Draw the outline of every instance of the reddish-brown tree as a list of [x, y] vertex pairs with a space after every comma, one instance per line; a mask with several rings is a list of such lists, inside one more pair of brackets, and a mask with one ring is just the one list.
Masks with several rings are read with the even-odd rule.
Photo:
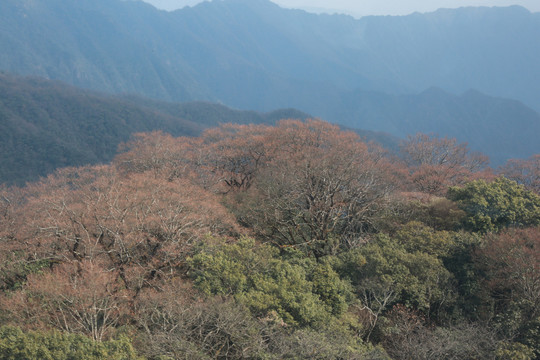
[[150, 285], [155, 280], [176, 272], [194, 242], [209, 235], [227, 236], [235, 233], [239, 230], [233, 218], [212, 194], [194, 185], [190, 181], [179, 179], [172, 181], [154, 177], [152, 173], [132, 174], [128, 177], [120, 177], [113, 167], [102, 166], [94, 168], [66, 169], [29, 188], [29, 195], [19, 212], [24, 221], [10, 242], [13, 250], [26, 254], [24, 260], [28, 262], [47, 260], [53, 263], [89, 260], [103, 262], [109, 271], [117, 271], [126, 288], [135, 291]]
[[97, 341], [102, 341], [107, 335], [120, 321], [122, 316], [128, 315], [128, 309], [129, 291], [122, 286], [118, 279], [118, 271], [110, 270], [92, 261], [84, 260], [83, 261], [67, 262], [61, 264], [48, 273], [30, 275], [24, 290], [26, 297], [23, 302], [16, 305], [24, 305], [24, 309], [18, 310], [27, 316], [21, 321], [41, 321], [44, 326], [84, 334]]
[[540, 325], [540, 228], [528, 228], [526, 229], [509, 229], [498, 234], [493, 233], [486, 236], [485, 246], [477, 251], [477, 262], [483, 271], [485, 288], [488, 292], [491, 303], [491, 316], [493, 325], [501, 335], [507, 339], [527, 346], [529, 351], [534, 353], [531, 358], [539, 357], [540, 353], [538, 329]]
[[119, 153], [115, 158], [113, 162], [116, 167], [122, 174], [139, 173], [151, 171], [155, 177], [159, 177], [170, 180], [177, 178], [185, 179], [190, 178], [198, 179], [196, 175], [197, 167], [201, 164], [200, 157], [201, 159], [200, 151], [202, 139], [185, 137], [175, 138], [168, 134], [159, 131], [155, 131], [150, 133], [138, 133], [133, 135], [130, 141], [119, 146]]
[[317, 256], [335, 252], [338, 248], [351, 246], [371, 224], [372, 217], [383, 202], [390, 189], [386, 168], [387, 164], [381, 150], [363, 143], [355, 133], [342, 131], [336, 126], [317, 120], [309, 120], [305, 122], [287, 120], [270, 129], [265, 141], [270, 155], [255, 184], [255, 188], [251, 195], [255, 197], [257, 206], [246, 215], [246, 220], [262, 236], [280, 245], [297, 247], [305, 249]]
[[496, 298], [506, 301], [526, 301], [531, 312], [527, 315], [533, 318], [540, 315], [540, 228], [527, 228], [525, 229], [511, 229], [498, 234], [491, 234], [486, 237], [486, 246], [479, 250], [478, 254], [486, 268], [489, 287]]
[[433, 135], [419, 133], [414, 136], [409, 136], [407, 140], [401, 145], [401, 153], [405, 162], [410, 169], [410, 175], [415, 191], [425, 192], [431, 194], [443, 194], [449, 186], [461, 185], [473, 178], [473, 173], [480, 171], [484, 169], [488, 161], [487, 157], [478, 153], [471, 153], [466, 144], [459, 144], [456, 139], [440, 138]]
[[123, 315], [135, 311], [141, 291], [148, 288], [160, 289], [171, 279], [182, 275], [184, 262], [194, 244], [210, 236], [236, 236], [240, 230], [233, 217], [220, 203], [215, 195], [193, 184], [191, 180], [176, 178], [170, 180], [157, 176], [153, 169], [120, 175], [112, 165], [62, 170], [25, 189], [22, 196], [3, 191], [0, 217], [1, 259], [8, 265], [0, 267], [1, 287], [12, 292], [9, 301], [3, 301], [1, 308], [9, 310], [18, 324], [33, 323], [34, 327], [53, 327], [72, 332], [80, 332], [100, 341], [112, 328], [125, 322]]
[[217, 128], [206, 130], [202, 136], [204, 146], [203, 150], [206, 155], [206, 166], [209, 173], [213, 175], [215, 182], [221, 184], [223, 191], [227, 192], [233, 190], [246, 190], [250, 188], [259, 170], [268, 159], [267, 133], [271, 129], [267, 126], [261, 125], [248, 125], [226, 124]]
[[512, 159], [499, 169], [498, 173], [508, 178], [515, 181], [520, 184], [523, 184], [527, 189], [540, 194], [540, 154], [536, 154], [525, 160], [516, 159]]

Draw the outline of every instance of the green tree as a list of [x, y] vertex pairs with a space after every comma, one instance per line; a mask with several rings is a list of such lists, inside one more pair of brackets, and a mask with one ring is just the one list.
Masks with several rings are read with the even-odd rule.
[[506, 227], [536, 226], [540, 224], [540, 196], [530, 191], [513, 181], [501, 177], [489, 183], [483, 180], [479, 180], [467, 183], [463, 188], [451, 187], [448, 192], [448, 198], [457, 202], [461, 209], [465, 211], [467, 215], [464, 220], [464, 225], [467, 230], [485, 233], [493, 231], [498, 231]]
[[85, 336], [76, 334], [62, 333], [57, 331], [47, 332], [30, 331], [25, 333], [20, 328], [8, 326], [4, 326], [0, 328], [0, 360], [99, 360], [103, 359], [118, 360], [143, 360], [136, 353], [129, 339], [122, 337], [118, 339], [101, 342], [96, 342]]
[[411, 308], [419, 310], [428, 316], [436, 315], [439, 310], [453, 302], [455, 297], [453, 290], [453, 276], [444, 266], [443, 257], [447, 255], [453, 242], [451, 234], [443, 231], [436, 231], [420, 223], [414, 222], [405, 226], [393, 236], [382, 234], [377, 235], [369, 243], [353, 252], [341, 257], [343, 262], [338, 272], [343, 275], [348, 274], [357, 290], [365, 310], [370, 314], [371, 320], [369, 325], [373, 330], [377, 324], [378, 319], [394, 304], [399, 303]]
[[274, 312], [287, 324], [293, 326], [320, 326], [329, 321], [332, 316], [340, 317], [347, 309], [348, 303], [353, 297], [350, 285], [345, 281], [341, 280], [329, 263], [319, 263], [302, 255], [299, 251], [289, 248], [285, 257], [280, 257], [278, 248], [267, 245], [258, 245], [251, 239], [243, 239], [234, 244], [226, 244], [204, 245], [200, 251], [190, 259], [191, 275], [196, 286], [207, 294], [222, 295], [231, 295], [246, 306], [257, 316], [266, 316]]

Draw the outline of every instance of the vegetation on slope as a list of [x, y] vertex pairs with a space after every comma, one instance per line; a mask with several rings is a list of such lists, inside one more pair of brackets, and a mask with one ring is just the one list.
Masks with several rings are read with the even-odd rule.
[[294, 110], [279, 110], [265, 114], [249, 111], [232, 110], [220, 105], [205, 103], [171, 104], [154, 102], [137, 98], [114, 97], [82, 90], [60, 83], [37, 78], [22, 78], [0, 73], [0, 182], [22, 184], [26, 181], [35, 180], [52, 172], [57, 168], [110, 162], [116, 153], [119, 144], [128, 140], [133, 133], [145, 131], [162, 130], [176, 136], [192, 136], [200, 134], [204, 128], [232, 121], [243, 123], [272, 123], [283, 117], [305, 118], [307, 115]]
[[[540, 152], [536, 135], [540, 132], [539, 100], [540, 52], [540, 17], [520, 7], [444, 9], [433, 13], [402, 16], [352, 18], [345, 16], [316, 15], [282, 8], [267, 0], [246, 0], [208, 1], [170, 13], [158, 10], [141, 1], [99, 0], [55, 0], [39, 1], [3, 0], [0, 4], [0, 48], [4, 50], [0, 58], [0, 69], [17, 74], [41, 76], [108, 93], [132, 93], [167, 101], [185, 101], [202, 100], [222, 103], [235, 108], [265, 111], [281, 108], [296, 108], [328, 121], [355, 128], [387, 132], [400, 137], [417, 132], [436, 133], [453, 137], [489, 155], [495, 166], [511, 158], [524, 158]], [[52, 143], [47, 148], [60, 147], [58, 158], [62, 158], [61, 144]]]
[[[403, 145], [403, 160], [388, 158], [380, 147], [362, 142], [358, 136], [318, 120], [285, 120], [274, 126], [228, 124], [204, 131], [199, 137], [175, 137], [159, 132], [139, 134], [126, 143], [112, 164], [64, 169], [23, 188], [1, 188], [0, 201], [0, 346], [32, 360], [53, 351], [64, 354], [90, 348], [125, 358], [136, 358], [135, 351], [146, 359], [358, 359], [419, 358], [533, 359], [539, 357], [540, 295], [539, 289], [540, 195], [512, 181], [494, 176], [462, 145], [451, 140], [417, 135]], [[451, 162], [433, 159], [434, 151], [424, 149], [445, 149]], [[470, 227], [479, 214], [492, 227]], [[494, 200], [498, 212], [483, 212], [481, 205]], [[511, 221], [500, 221], [500, 212], [511, 214]], [[467, 201], [460, 197], [462, 192], [471, 194]]]

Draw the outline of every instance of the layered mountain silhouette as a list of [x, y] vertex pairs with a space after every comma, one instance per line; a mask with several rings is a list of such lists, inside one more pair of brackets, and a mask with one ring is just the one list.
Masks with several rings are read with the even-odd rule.
[[433, 87], [415, 95], [390, 95], [374, 92], [360, 91], [344, 94], [337, 108], [320, 109], [329, 113], [333, 111], [338, 112], [342, 109], [348, 109], [341, 116], [341, 121], [349, 126], [382, 131], [398, 136], [420, 132], [437, 134], [441, 136], [455, 137], [462, 142], [467, 142], [471, 149], [485, 153], [490, 157], [491, 165], [496, 166], [512, 158], [525, 158], [540, 151], [540, 114], [518, 101], [488, 96], [475, 90], [469, 90], [457, 96], [437, 88]]
[[[31, 77], [17, 77], [0, 73], [0, 182], [20, 184], [44, 176], [60, 167], [110, 162], [119, 144], [126, 141], [135, 132], [161, 130], [176, 136], [196, 136], [207, 128], [230, 122], [237, 123], [273, 124], [280, 119], [305, 119], [312, 116], [294, 109], [275, 110], [267, 113], [235, 110], [219, 104], [204, 102], [173, 103], [132, 96], [115, 96], [76, 88], [60, 82]], [[408, 132], [414, 126], [425, 132], [435, 132], [434, 124], [446, 134], [472, 138], [473, 149], [483, 149], [496, 159], [514, 158], [530, 152], [536, 145], [537, 135], [540, 131], [540, 115], [516, 101], [493, 98], [471, 91], [456, 97], [434, 87], [417, 96], [409, 95], [387, 95], [380, 93], [360, 93], [355, 97], [348, 99], [351, 111], [356, 111], [356, 116], [373, 121], [372, 125], [364, 122], [365, 127], [383, 127], [384, 132], [378, 132], [355, 129], [365, 140], [378, 142], [390, 150], [396, 150], [400, 142], [399, 138], [391, 135]], [[488, 133], [496, 142], [486, 141], [484, 134], [477, 131]], [[456, 122], [457, 118], [470, 119], [469, 123], [460, 124]], [[459, 134], [465, 128], [466, 134]]]
[[6, 71], [43, 76], [65, 81], [75, 85], [114, 92], [133, 92], [168, 100], [219, 100], [236, 107], [251, 107], [261, 110], [278, 107], [291, 96], [314, 87], [334, 87], [341, 90], [372, 90], [399, 93], [406, 91], [419, 92], [434, 86], [456, 93], [474, 89], [495, 96], [517, 99], [539, 110], [540, 76], [540, 42], [540, 15], [517, 6], [504, 8], [465, 8], [393, 17], [365, 17], [358, 20], [344, 15], [316, 15], [297, 10], [283, 9], [267, 0], [231, 0], [206, 2], [172, 12], [159, 11], [146, 3], [114, 0], [5, 0], [0, 3], [0, 44], [3, 50], [0, 60], [0, 68]]
[[[512, 157], [526, 157], [540, 151], [536, 134], [540, 133], [540, 80], [540, 15], [517, 6], [502, 8], [465, 8], [395, 17], [368, 17], [357, 19], [342, 15], [317, 15], [298, 10], [283, 9], [268, 0], [215, 0], [172, 12], [161, 11], [141, 1], [100, 0], [2, 0], [0, 6], [0, 70], [21, 75], [32, 75], [63, 81], [75, 86], [114, 94], [127, 93], [164, 101], [181, 102], [199, 100], [221, 103], [233, 108], [269, 111], [279, 108], [296, 108], [317, 117], [351, 127], [388, 132], [401, 137], [420, 131], [452, 136], [489, 155], [494, 165]], [[193, 123], [205, 121], [197, 117]]]

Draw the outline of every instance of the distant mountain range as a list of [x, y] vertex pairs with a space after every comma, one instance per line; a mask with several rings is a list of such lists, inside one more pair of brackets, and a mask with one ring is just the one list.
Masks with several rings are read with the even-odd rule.
[[405, 16], [365, 17], [358, 20], [344, 15], [317, 15], [298, 10], [283, 9], [268, 0], [217, 0], [171, 12], [160, 11], [143, 2], [112, 0], [3, 0], [0, 4], [0, 69], [11, 72], [36, 75], [62, 80], [78, 86], [113, 92], [133, 92], [160, 99], [177, 101], [202, 100], [220, 101], [235, 107], [263, 110], [287, 106], [297, 107], [294, 99], [300, 91], [312, 93], [322, 86], [328, 90], [315, 92], [323, 95], [334, 90], [371, 90], [395, 93], [417, 93], [433, 86], [455, 93], [475, 89], [493, 96], [514, 98], [540, 111], [540, 60], [540, 15], [517, 6], [502, 8], [465, 8]]
[[[39, 76], [63, 81], [79, 87], [115, 94], [134, 94], [159, 100], [179, 102], [201, 100], [219, 103], [235, 108], [268, 111], [279, 108], [295, 108], [323, 119], [350, 127], [387, 132], [400, 137], [420, 131], [449, 135], [468, 142], [473, 149], [486, 152], [497, 165], [511, 157], [526, 157], [540, 152], [540, 129], [540, 83], [540, 15], [517, 6], [502, 8], [465, 8], [396, 17], [368, 17], [357, 19], [342, 15], [317, 15], [298, 10], [283, 9], [268, 0], [217, 0], [171, 12], [160, 11], [143, 2], [112, 0], [1, 0], [0, 7], [0, 70], [15, 74]], [[190, 126], [197, 126], [203, 119], [193, 118]]]
[[540, 152], [540, 114], [518, 101], [488, 96], [474, 90], [467, 91], [460, 95], [453, 95], [440, 89], [432, 87], [416, 95], [388, 95], [383, 93], [360, 91], [344, 94], [335, 108], [320, 109], [321, 112], [332, 113], [339, 113], [340, 109], [346, 109], [341, 116], [341, 122], [350, 126], [365, 129], [376, 129], [397, 136], [419, 132], [432, 133], [442, 136], [454, 137], [469, 144], [470, 148], [490, 155], [491, 165], [497, 166], [512, 158], [525, 158]]
[[[114, 96], [77, 88], [55, 81], [32, 77], [24, 78], [0, 73], [0, 182], [20, 184], [45, 175], [60, 167], [82, 165], [108, 162], [113, 158], [120, 143], [126, 141], [135, 132], [161, 130], [176, 136], [197, 136], [205, 129], [229, 122], [240, 123], [273, 124], [278, 120], [290, 118], [305, 119], [311, 115], [292, 109], [283, 109], [266, 113], [236, 110], [218, 104], [205, 102], [171, 103], [134, 96]], [[456, 134], [465, 128], [468, 136], [477, 139], [473, 143], [500, 161], [531, 152], [537, 144], [537, 137], [540, 132], [540, 116], [519, 102], [488, 97], [475, 92], [470, 92], [460, 97], [453, 96], [438, 89], [431, 89], [417, 96], [406, 95], [396, 96], [377, 93], [359, 94], [359, 99], [353, 107], [354, 99], [349, 99], [351, 108], [362, 118], [371, 119], [374, 124], [365, 124], [369, 127], [378, 123], [384, 124], [386, 133], [354, 129], [365, 139], [378, 142], [390, 150], [397, 150], [400, 139], [389, 134], [407, 132], [413, 122], [425, 132], [433, 132], [434, 119], [443, 127], [446, 134]], [[460, 117], [471, 119], [468, 123], [460, 125], [451, 120]], [[487, 138], [495, 138], [497, 142], [483, 142]], [[517, 116], [514, 120], [504, 121], [512, 116]]]

